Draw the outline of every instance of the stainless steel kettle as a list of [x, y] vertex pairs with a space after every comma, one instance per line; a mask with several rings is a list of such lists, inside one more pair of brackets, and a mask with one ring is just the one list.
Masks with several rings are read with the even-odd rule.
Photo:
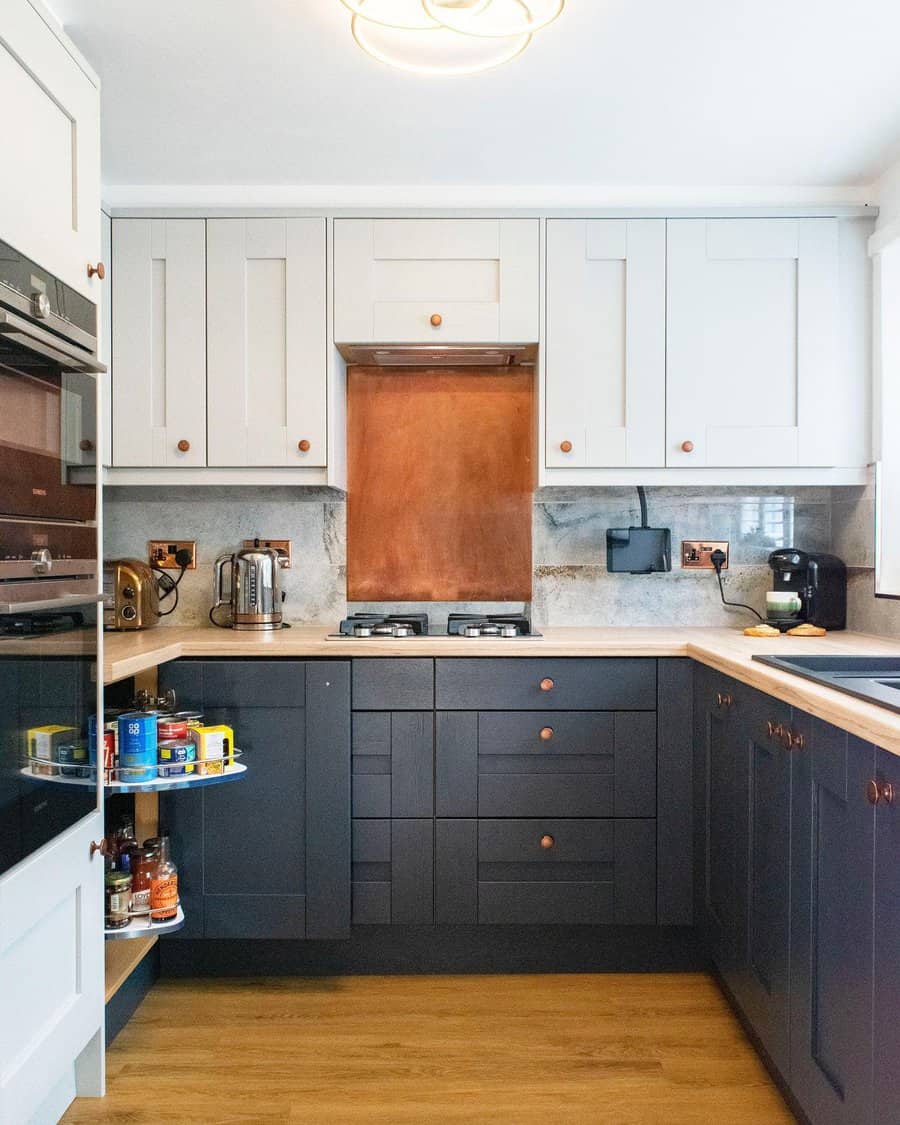
[[[287, 560], [274, 548], [260, 546], [257, 539], [252, 548], [245, 548], [233, 554], [223, 554], [216, 559], [214, 574], [214, 604], [209, 614], [213, 624], [240, 630], [271, 630], [281, 628], [283, 593], [280, 588], [279, 572]], [[215, 610], [224, 605], [231, 608], [231, 622], [225, 623], [215, 620]], [[226, 597], [224, 590], [225, 566], [230, 566], [231, 588], [230, 597]]]

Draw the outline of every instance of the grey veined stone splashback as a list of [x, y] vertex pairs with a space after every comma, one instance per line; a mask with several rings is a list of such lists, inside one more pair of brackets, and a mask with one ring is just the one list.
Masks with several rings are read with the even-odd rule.
[[[536, 492], [533, 507], [533, 590], [531, 610], [536, 625], [677, 624], [711, 625], [744, 623], [750, 616], [722, 608], [712, 573], [680, 571], [677, 557], [682, 538], [729, 539], [732, 563], [725, 576], [728, 597], [764, 607], [764, 594], [769, 585], [768, 552], [789, 544], [814, 551], [832, 549], [832, 495], [841, 496], [838, 489], [804, 487], [800, 488], [649, 488], [650, 524], [672, 528], [673, 572], [648, 576], [607, 574], [605, 562], [605, 529], [639, 524], [640, 516], [634, 488], [547, 489]], [[294, 567], [284, 575], [286, 621], [332, 626], [349, 610], [399, 608], [399, 603], [347, 604], [345, 596], [346, 535], [345, 496], [337, 490], [302, 488], [215, 487], [173, 488], [113, 487], [105, 490], [105, 552], [108, 557], [127, 555], [144, 556], [149, 538], [195, 538], [198, 543], [199, 568], [183, 578], [178, 610], [165, 621], [174, 624], [204, 624], [212, 597], [212, 569], [216, 555], [236, 549], [242, 539], [256, 535], [293, 539]], [[522, 603], [484, 607], [436, 604], [427, 607], [436, 618], [462, 608], [522, 610]]]

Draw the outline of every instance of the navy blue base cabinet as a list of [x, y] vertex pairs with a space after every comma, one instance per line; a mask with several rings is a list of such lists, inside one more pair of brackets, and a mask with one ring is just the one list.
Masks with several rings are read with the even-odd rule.
[[800, 1112], [815, 1125], [897, 1125], [900, 1121], [900, 906], [900, 759], [831, 726], [704, 667], [695, 673], [695, 850], [701, 858], [695, 883], [697, 908], [709, 953], [730, 996]]
[[208, 724], [226, 723], [234, 729], [236, 743], [245, 753], [246, 777], [233, 784], [161, 795], [160, 824], [171, 836], [180, 868], [180, 892], [187, 920], [180, 938], [339, 938], [350, 936], [350, 663], [290, 660], [182, 660], [163, 666], [159, 678], [160, 690], [174, 689], [180, 706], [201, 709]]

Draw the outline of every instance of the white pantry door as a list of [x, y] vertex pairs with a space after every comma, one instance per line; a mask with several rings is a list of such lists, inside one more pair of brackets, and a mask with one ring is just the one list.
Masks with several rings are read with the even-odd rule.
[[666, 220], [583, 220], [557, 219], [547, 221], [547, 236], [546, 463], [548, 467], [634, 467], [663, 466], [665, 453], [665, 348]]
[[836, 219], [680, 219], [667, 221], [667, 466], [759, 467], [824, 466], [839, 463], [841, 418], [835, 415], [836, 331], [838, 312], [838, 224]]
[[90, 841], [103, 838], [103, 818], [99, 808], [0, 878], [0, 1121], [5, 1125], [42, 1125], [56, 1122], [75, 1096], [98, 1097], [104, 1093], [104, 1015], [103, 856], [90, 857]]

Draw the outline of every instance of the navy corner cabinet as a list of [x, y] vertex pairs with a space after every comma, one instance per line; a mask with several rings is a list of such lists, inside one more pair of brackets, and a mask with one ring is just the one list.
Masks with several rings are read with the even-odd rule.
[[695, 673], [695, 719], [696, 887], [697, 909], [709, 952], [729, 994], [803, 1114], [815, 1125], [896, 1125], [900, 1120], [900, 1032], [896, 1015], [900, 1001], [900, 760], [832, 726], [704, 667]]
[[160, 795], [160, 824], [171, 835], [180, 866], [180, 890], [188, 923], [176, 938], [341, 938], [349, 936], [350, 808], [350, 663], [345, 661], [183, 659], [160, 668], [160, 690], [174, 689], [181, 704], [202, 710], [208, 723], [226, 723], [234, 729], [237, 744], [245, 753], [248, 772], [241, 784]]

